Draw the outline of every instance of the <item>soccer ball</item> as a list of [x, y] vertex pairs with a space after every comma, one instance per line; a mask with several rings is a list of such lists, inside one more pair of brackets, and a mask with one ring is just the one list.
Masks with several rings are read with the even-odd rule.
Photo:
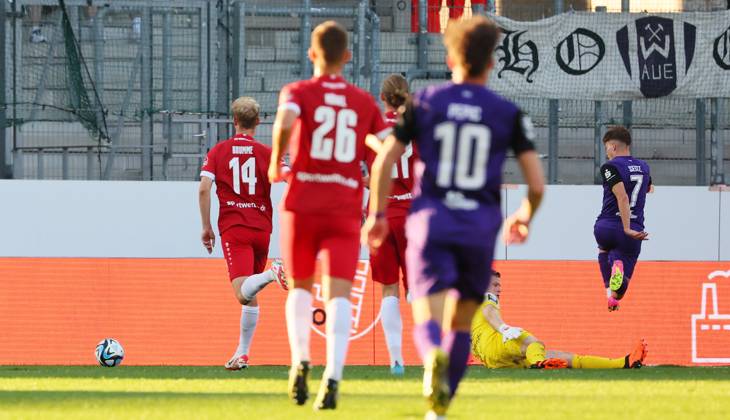
[[121, 364], [124, 357], [124, 350], [119, 342], [112, 338], [106, 338], [97, 344], [95, 352], [96, 359], [101, 366], [108, 367], [113, 367]]

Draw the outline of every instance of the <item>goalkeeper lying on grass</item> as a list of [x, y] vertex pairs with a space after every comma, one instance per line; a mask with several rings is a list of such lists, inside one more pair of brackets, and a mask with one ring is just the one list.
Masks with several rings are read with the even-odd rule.
[[647, 346], [643, 339], [638, 342], [629, 355], [617, 358], [609, 358], [576, 354], [559, 351], [546, 351], [544, 344], [527, 331], [505, 324], [501, 317], [499, 303], [499, 298], [501, 291], [501, 275], [493, 270], [492, 278], [484, 302], [473, 319], [471, 328], [472, 340], [472, 352], [487, 368], [529, 368], [548, 369], [571, 368], [596, 369], [627, 368], [640, 368], [647, 354]]

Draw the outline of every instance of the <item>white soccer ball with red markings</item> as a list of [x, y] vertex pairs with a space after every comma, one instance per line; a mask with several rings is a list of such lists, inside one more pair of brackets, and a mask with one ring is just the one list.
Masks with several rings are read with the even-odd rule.
[[124, 349], [118, 341], [112, 338], [106, 338], [97, 344], [95, 353], [97, 361], [101, 366], [108, 367], [114, 367], [120, 364], [124, 357]]

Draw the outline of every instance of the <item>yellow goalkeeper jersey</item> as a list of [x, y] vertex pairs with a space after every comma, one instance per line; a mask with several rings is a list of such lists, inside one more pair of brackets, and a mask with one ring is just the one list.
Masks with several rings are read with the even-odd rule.
[[[492, 336], [500, 334], [488, 322], [484, 314], [484, 309], [489, 305], [491, 305], [500, 311], [499, 300], [497, 296], [487, 292], [484, 302], [475, 314], [471, 324], [472, 344], [473, 353], [478, 357], [482, 357], [483, 356], [477, 353], [479, 347], [479, 342], [489, 340]], [[501, 312], [499, 314], [501, 318]]]
[[527, 331], [523, 331], [518, 338], [506, 341], [504, 341], [500, 333], [491, 326], [484, 315], [484, 310], [488, 305], [492, 305], [497, 311], [501, 319], [501, 313], [498, 297], [492, 294], [487, 294], [485, 301], [481, 306], [473, 318], [471, 326], [472, 344], [472, 352], [487, 368], [524, 368], [529, 367], [529, 363], [525, 357], [521, 349], [523, 341], [532, 335]]

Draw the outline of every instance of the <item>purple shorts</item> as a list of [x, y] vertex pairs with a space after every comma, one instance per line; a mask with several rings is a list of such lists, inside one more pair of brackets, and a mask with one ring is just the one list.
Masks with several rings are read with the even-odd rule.
[[497, 231], [490, 237], [479, 237], [479, 244], [458, 243], [452, 240], [457, 238], [437, 239], [428, 237], [428, 229], [407, 229], [408, 235], [408, 245], [406, 251], [406, 263], [408, 275], [410, 292], [414, 298], [420, 298], [446, 290], [453, 289], [459, 293], [459, 298], [471, 300], [481, 303], [491, 280], [492, 263], [494, 256], [494, 247]]
[[614, 261], [618, 260], [622, 261], [624, 268], [624, 277], [629, 280], [632, 276], [641, 250], [642, 241], [633, 239], [625, 234], [622, 227], [618, 226], [610, 226], [599, 224], [594, 225], [594, 235], [599, 248], [604, 251], [608, 251], [609, 262], [612, 266]]

